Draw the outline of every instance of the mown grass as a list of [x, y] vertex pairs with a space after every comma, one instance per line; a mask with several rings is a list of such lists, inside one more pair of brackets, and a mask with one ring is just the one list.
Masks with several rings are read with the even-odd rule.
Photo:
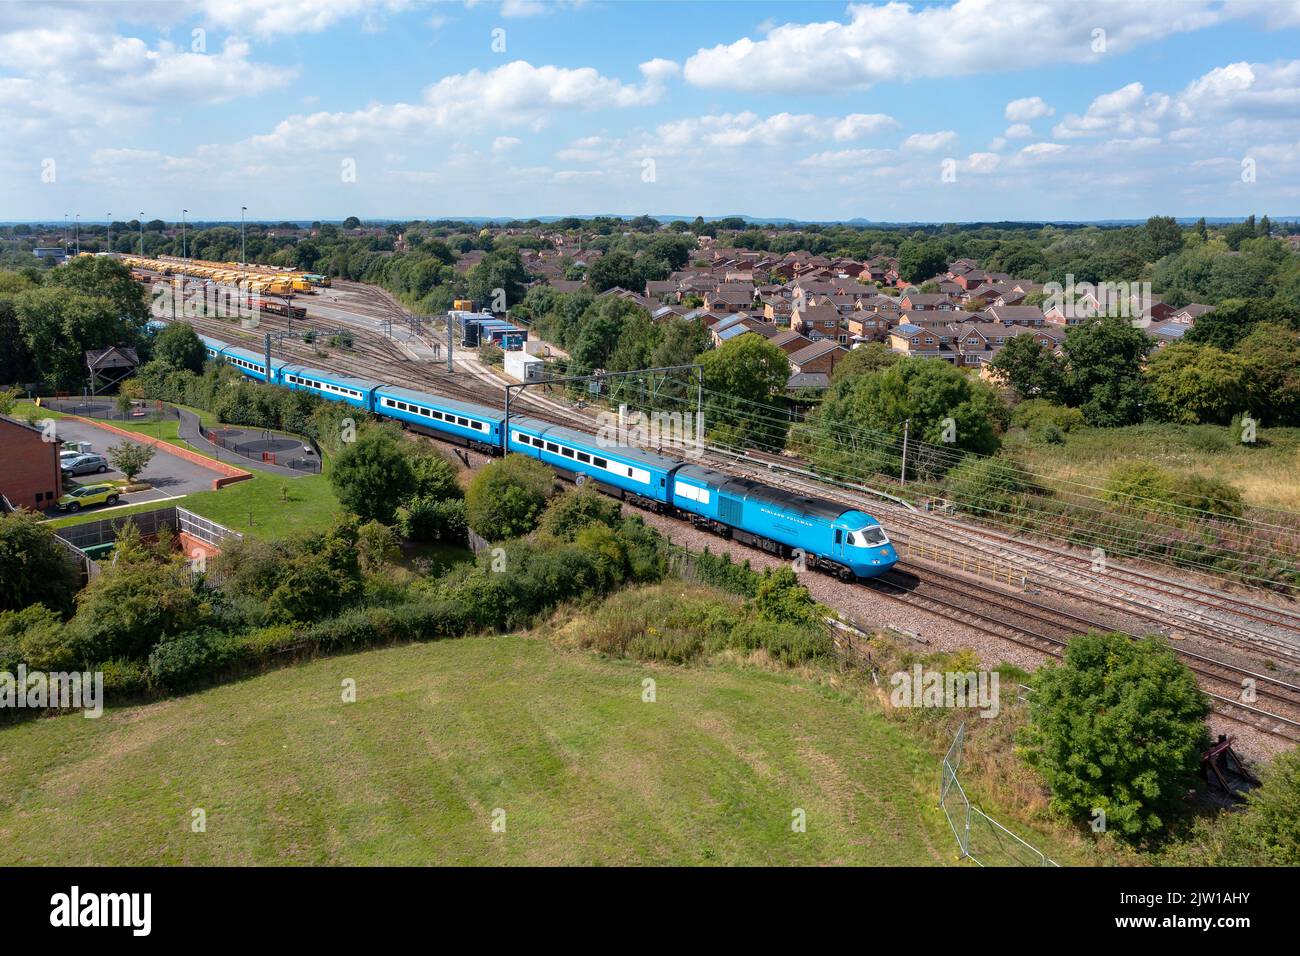
[[343, 512], [326, 475], [311, 475], [298, 478], [287, 478], [255, 473], [252, 477], [216, 490], [193, 493], [175, 501], [142, 503], [104, 512], [89, 511], [51, 521], [50, 526], [58, 528], [104, 518], [118, 518], [177, 504], [233, 530], [259, 537], [272, 538], [323, 526]]
[[[548, 642], [521, 637], [490, 637], [400, 647], [313, 662], [176, 700], [106, 712], [98, 721], [71, 715], [0, 729], [0, 864], [851, 864], [939, 864], [953, 861], [952, 837], [933, 802], [934, 758], [902, 729], [835, 692], [786, 674], [737, 667], [663, 668], [558, 649]], [[340, 687], [347, 677], [357, 680], [357, 703], [343, 704]], [[191, 832], [191, 813], [206, 811], [206, 833]], [[794, 810], [806, 811], [807, 832], [792, 832]], [[644, 679], [656, 681], [656, 702], [642, 702]], [[505, 833], [492, 831], [496, 809], [505, 811]]]
[[1116, 429], [1085, 429], [1069, 434], [1061, 445], [1025, 442], [1019, 446], [1026, 467], [1068, 493], [1099, 494], [1085, 486], [1102, 487], [1111, 468], [1120, 462], [1146, 461], [1185, 476], [1215, 477], [1229, 481], [1239, 489], [1248, 505], [1300, 511], [1300, 428], [1259, 428], [1255, 444], [1242, 444], [1238, 430], [1225, 426], [1203, 425], [1191, 426], [1147, 424]]

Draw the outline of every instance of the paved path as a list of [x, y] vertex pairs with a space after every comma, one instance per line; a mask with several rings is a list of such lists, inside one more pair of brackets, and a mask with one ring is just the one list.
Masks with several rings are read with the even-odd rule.
[[214, 444], [201, 434], [199, 417], [194, 413], [182, 408], [177, 408], [179, 419], [178, 436], [199, 452], [240, 468], [291, 478], [303, 477], [312, 473], [242, 456]]

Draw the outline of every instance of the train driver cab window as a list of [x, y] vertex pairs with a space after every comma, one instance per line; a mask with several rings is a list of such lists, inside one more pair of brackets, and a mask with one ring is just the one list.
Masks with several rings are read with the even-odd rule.
[[842, 543], [842, 530], [837, 528], [834, 533], [834, 542], [837, 546]]

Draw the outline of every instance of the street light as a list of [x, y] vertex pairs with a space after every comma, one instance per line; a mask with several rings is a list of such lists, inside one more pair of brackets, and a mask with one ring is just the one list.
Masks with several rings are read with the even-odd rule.
[[142, 210], [139, 214], [140, 236], [140, 256], [144, 257], [144, 223], [143, 218], [144, 214]]
[[246, 265], [247, 262], [245, 240], [245, 214], [247, 210], [247, 206], [241, 206], [241, 265]]
[[188, 258], [186, 252], [185, 225], [185, 217], [188, 209], [182, 209], [182, 258]]

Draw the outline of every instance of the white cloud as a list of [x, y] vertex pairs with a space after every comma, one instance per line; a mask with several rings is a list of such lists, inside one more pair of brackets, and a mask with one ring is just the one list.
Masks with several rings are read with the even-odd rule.
[[1004, 114], [1006, 119], [1014, 123], [1024, 123], [1054, 115], [1055, 109], [1038, 96], [1010, 101], [1005, 107]]
[[1005, 130], [1004, 136], [1008, 139], [1023, 139], [1030, 138], [1034, 135], [1032, 129], [1028, 124], [1022, 123], [1018, 123], [1010, 126]]
[[504, 136], [497, 136], [492, 143], [492, 151], [495, 153], [503, 153], [513, 149], [521, 144], [522, 140], [516, 137]]
[[903, 149], [913, 151], [932, 151], [953, 147], [959, 138], [955, 131], [948, 130], [931, 133], [919, 133], [908, 136], [901, 145]]
[[[865, 88], [880, 82], [1026, 69], [1044, 65], [1091, 62], [1173, 35], [1208, 28], [1235, 18], [1251, 17], [1275, 28], [1298, 16], [1280, 17], [1273, 3], [1220, 3], [1216, 0], [1073, 0], [1068, 9], [1038, 0], [961, 0], [949, 5], [904, 3], [850, 4], [846, 22], [789, 23], [769, 29], [761, 39], [744, 38], [698, 51], [685, 62], [685, 77], [690, 84], [717, 89], [792, 93]], [[1092, 31], [1102, 25], [1106, 31], [1105, 55], [1094, 49]], [[1001, 49], [1009, 55], [989, 55]]]
[[360, 16], [373, 28], [380, 17], [387, 13], [399, 12], [413, 6], [411, 0], [203, 0], [202, 5], [205, 23], [242, 33], [250, 33], [262, 38], [310, 32], [319, 32], [342, 20]]
[[668, 147], [705, 146], [713, 148], [790, 145], [829, 139], [842, 142], [862, 138], [883, 130], [894, 129], [899, 125], [893, 118], [882, 114], [853, 114], [843, 117], [820, 117], [815, 115], [782, 113], [762, 118], [751, 111], [681, 119], [658, 125], [656, 132], [659, 142]]
[[970, 154], [962, 165], [967, 170], [973, 173], [981, 174], [992, 173], [999, 167], [1002, 158], [995, 153], [989, 152], [979, 152]]
[[661, 60], [651, 61], [641, 67], [646, 82], [633, 85], [604, 75], [589, 67], [569, 69], [550, 65], [534, 66], [520, 59], [488, 71], [473, 70], [443, 78], [426, 89], [418, 103], [376, 104], [354, 111], [291, 116], [279, 123], [271, 133], [253, 138], [251, 146], [287, 150], [339, 148], [395, 136], [419, 136], [452, 129], [465, 130], [494, 126], [544, 126], [556, 111], [588, 111], [646, 106], [657, 101], [664, 92], [663, 80], [672, 73]]
[[1038, 157], [1059, 155], [1065, 152], [1070, 148], [1066, 145], [1049, 142], [1041, 142], [1025, 146], [1020, 152], [1020, 156], [1031, 157]]
[[798, 165], [803, 166], [828, 169], [850, 168], [866, 166], [874, 166], [893, 160], [897, 154], [891, 149], [847, 149], [836, 151], [826, 151], [809, 156], [799, 161]]

